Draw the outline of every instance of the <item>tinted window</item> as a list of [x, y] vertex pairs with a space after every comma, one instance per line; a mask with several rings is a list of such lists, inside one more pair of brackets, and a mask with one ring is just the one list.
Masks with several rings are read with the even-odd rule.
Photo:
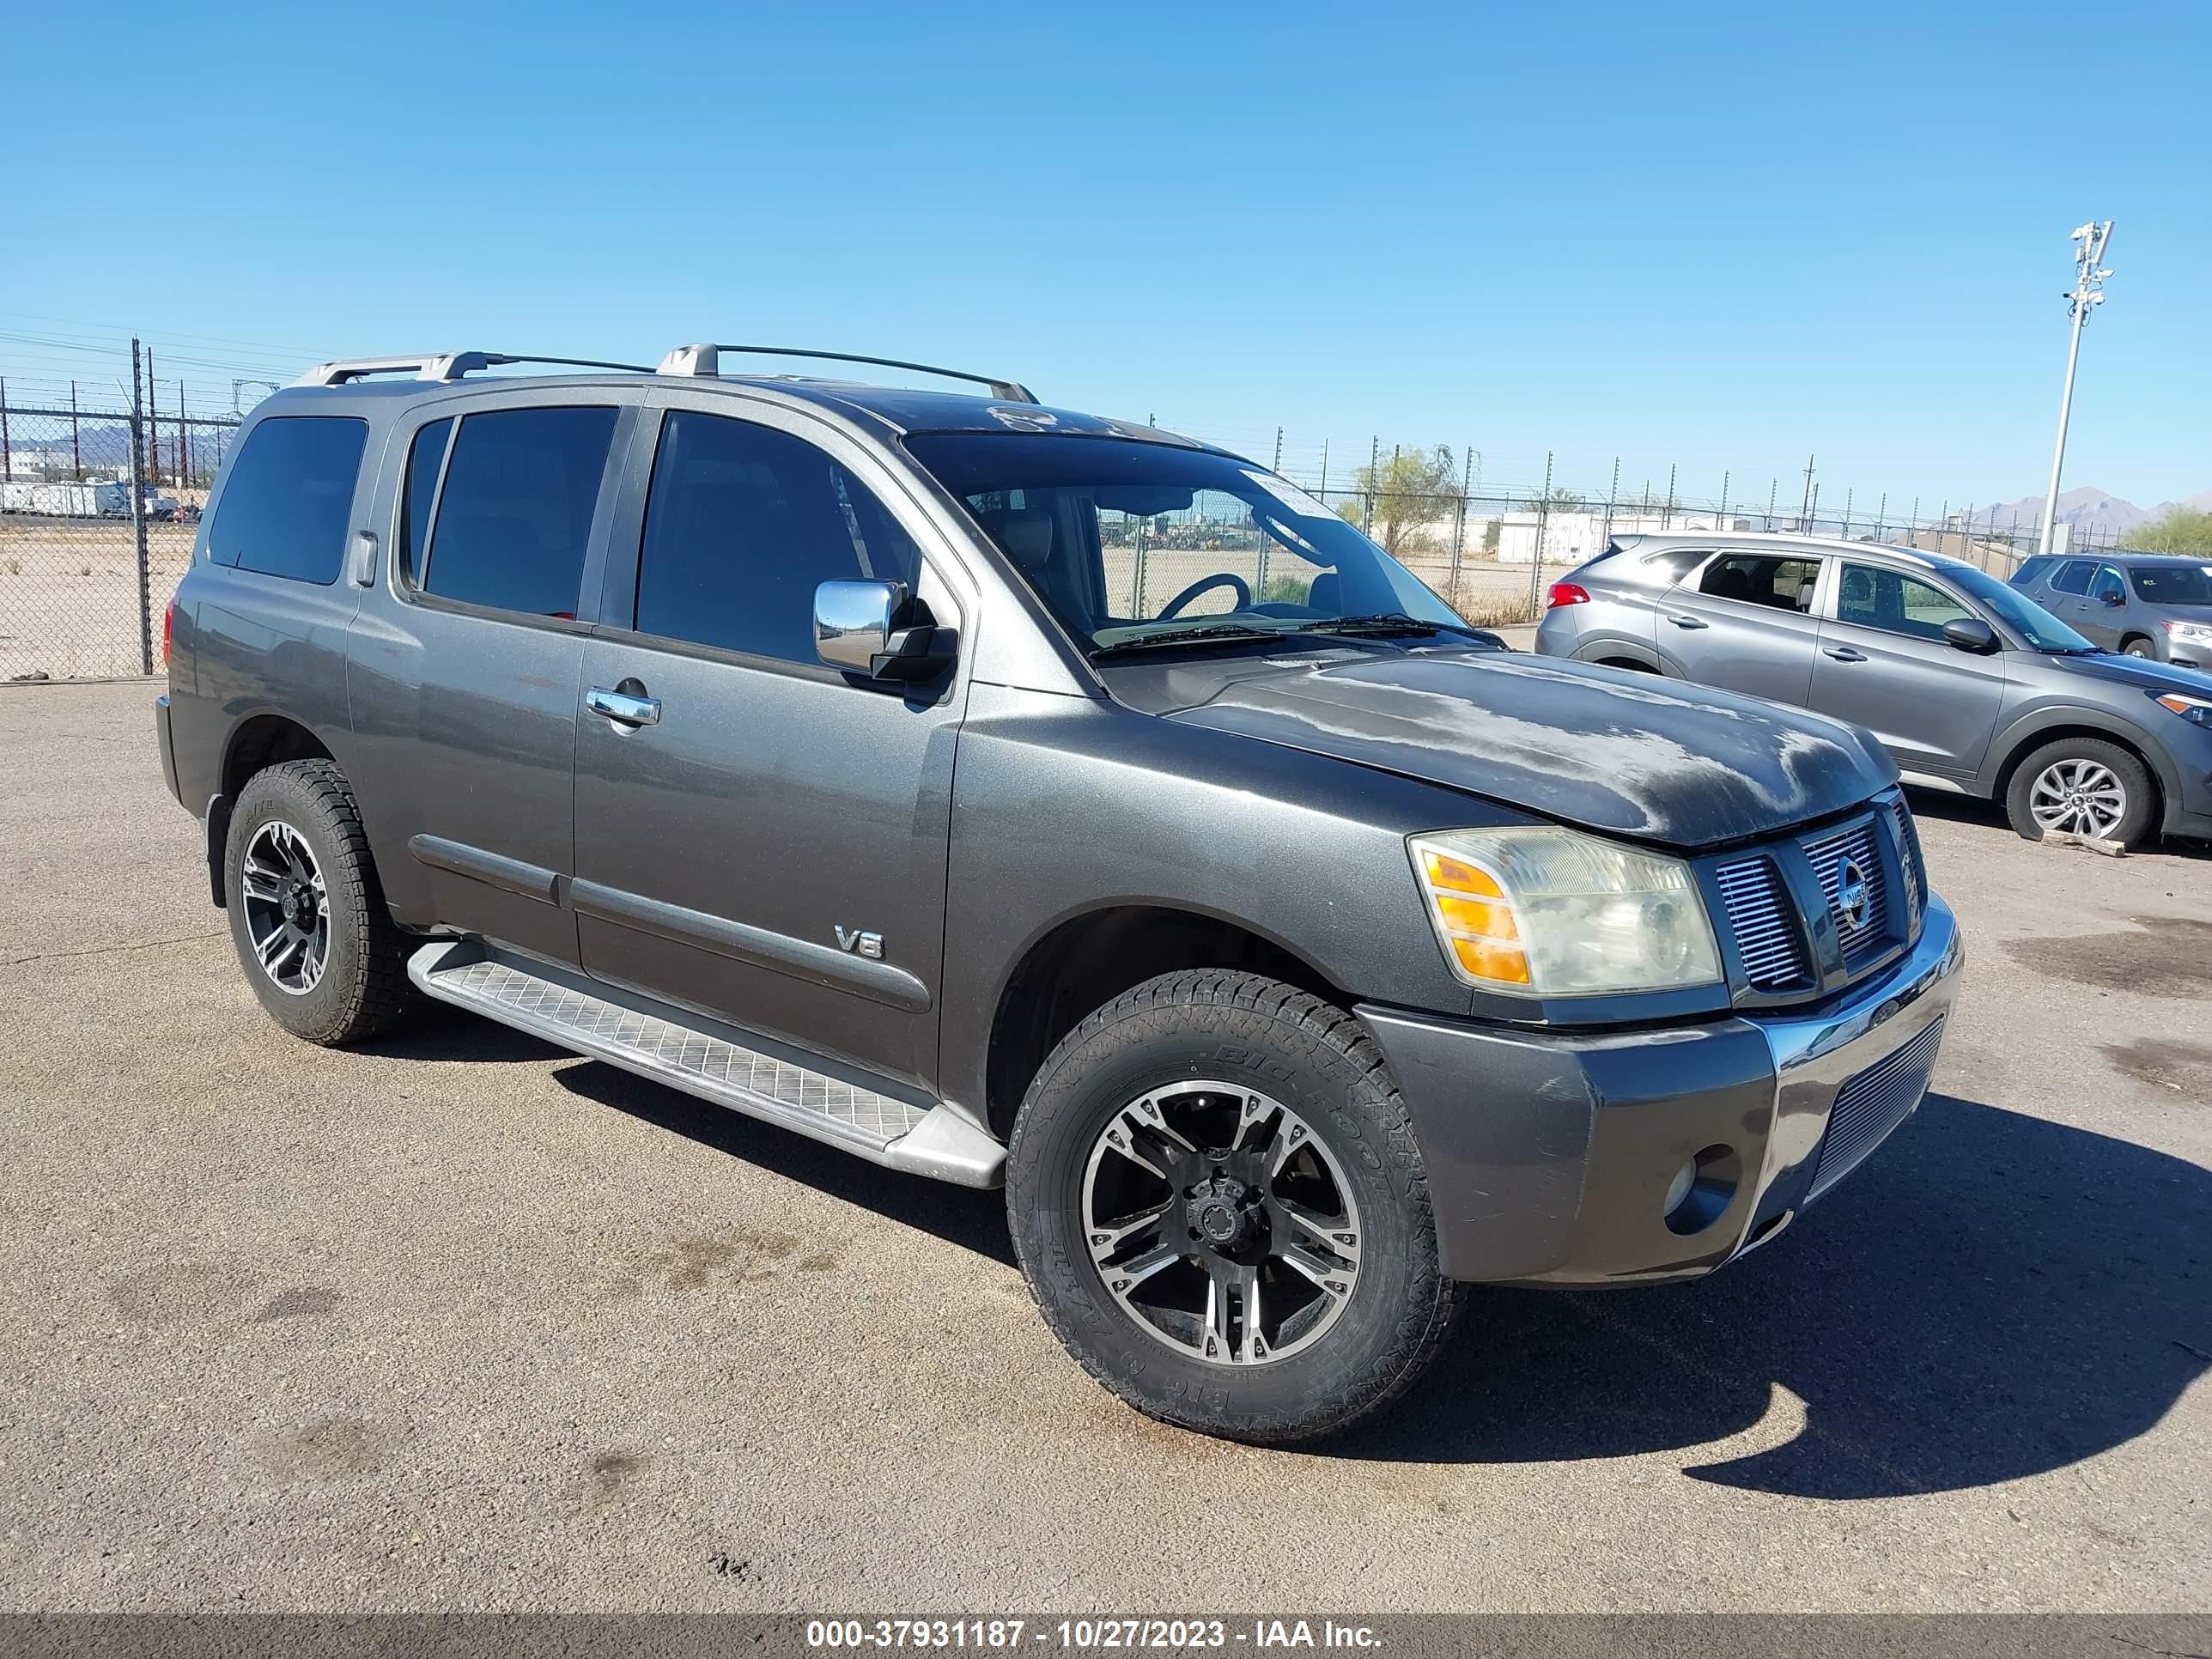
[[1837, 608], [1838, 621], [1940, 641], [1945, 623], [1974, 614], [1937, 587], [1887, 568], [1845, 562], [1842, 571]]
[[2146, 602], [2157, 605], [2212, 605], [2212, 577], [2203, 566], [2178, 564], [2168, 566], [2136, 565], [2129, 568], [2136, 594]]
[[403, 490], [402, 544], [399, 551], [399, 568], [411, 581], [416, 578], [419, 556], [427, 546], [430, 516], [440, 466], [443, 459], [453, 422], [450, 417], [434, 422], [420, 429], [412, 442]]
[[2042, 579], [2048, 574], [2055, 561], [2042, 556], [2027, 557], [2014, 573], [2010, 580], [2014, 586], [2027, 586]]
[[1721, 556], [1705, 570], [1698, 589], [1708, 595], [1784, 610], [1802, 611], [1809, 610], [1819, 572], [1818, 560], [1744, 554]]
[[2053, 578], [2051, 585], [2054, 592], [2076, 595], [2086, 594], [2094, 567], [2089, 562], [2075, 560], [2066, 562]]
[[1679, 582], [1708, 555], [1710, 549], [1673, 549], [1649, 556], [1642, 562], [1645, 567], [1659, 573], [1662, 580], [1670, 585]]
[[667, 415], [654, 462], [641, 554], [635, 625], [641, 632], [795, 662], [817, 661], [812, 624], [815, 587], [831, 580], [915, 580], [918, 550], [878, 501], [823, 451], [787, 434], [741, 421], [687, 411]]
[[327, 585], [336, 580], [343, 558], [354, 489], [368, 431], [366, 422], [349, 417], [271, 417], [254, 426], [234, 459], [208, 537], [210, 556], [218, 562], [285, 578]]
[[2091, 586], [2091, 597], [2099, 600], [2124, 603], [2126, 597], [2125, 585], [2119, 572], [2112, 566], [2099, 567]]
[[467, 416], [456, 434], [428, 556], [424, 589], [442, 597], [526, 614], [574, 617], [586, 544], [617, 411], [611, 407], [506, 409]]

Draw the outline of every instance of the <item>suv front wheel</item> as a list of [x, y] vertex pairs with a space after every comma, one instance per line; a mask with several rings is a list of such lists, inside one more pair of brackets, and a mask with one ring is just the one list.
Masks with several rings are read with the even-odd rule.
[[1289, 1443], [1344, 1429], [1403, 1392], [1439, 1352], [1462, 1297], [1441, 1272], [1423, 1164], [1405, 1109], [1378, 1053], [1351, 1016], [1292, 987], [1249, 974], [1202, 970], [1168, 975], [1138, 986], [1087, 1018], [1059, 1043], [1034, 1080], [1016, 1124], [1007, 1168], [1007, 1199], [1017, 1255], [1049, 1324], [1072, 1354], [1109, 1390], [1147, 1414], [1192, 1430], [1262, 1443]]
[[405, 973], [406, 941], [387, 913], [351, 790], [334, 762], [301, 759], [270, 767], [250, 778], [234, 805], [226, 846], [225, 891], [232, 934], [245, 973], [264, 1008], [292, 1034], [326, 1046], [356, 1041], [386, 1029], [408, 1012], [416, 999]]
[[2151, 832], [2158, 809], [2158, 793], [2148, 769], [2136, 755], [2112, 742], [2087, 737], [2068, 737], [2053, 741], [2026, 757], [2014, 769], [2005, 797], [2008, 817], [2019, 836], [2038, 842], [2051, 832], [2069, 832], [2134, 847]]

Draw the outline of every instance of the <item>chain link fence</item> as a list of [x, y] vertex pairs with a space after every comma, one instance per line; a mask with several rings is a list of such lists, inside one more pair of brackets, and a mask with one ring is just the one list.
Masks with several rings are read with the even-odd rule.
[[[1487, 627], [1531, 622], [1541, 614], [1546, 588], [1620, 535], [1718, 529], [1807, 532], [1844, 539], [1900, 543], [1970, 560], [2002, 578], [2033, 549], [2037, 528], [2008, 510], [1894, 511], [1883, 495], [1870, 514], [1847, 491], [1839, 513], [1808, 478], [1795, 503], [1782, 500], [1779, 479], [1759, 499], [1723, 492], [1711, 500], [1621, 485], [1618, 466], [1604, 491], [1570, 487], [1551, 476], [1524, 485], [1483, 482], [1478, 451], [1437, 452], [1369, 441], [1357, 446], [1288, 441], [1283, 429], [1231, 431], [1169, 421], [1159, 422], [1267, 463], [1381, 543], [1467, 620]], [[109, 678], [155, 672], [159, 667], [162, 611], [185, 569], [208, 491], [241, 424], [239, 414], [186, 413], [179, 386], [166, 418], [155, 396], [130, 395], [98, 405], [10, 397], [0, 381], [0, 681]], [[1148, 615], [1201, 578], [1232, 570], [1260, 599], [1297, 600], [1313, 572], [1263, 538], [1249, 521], [1227, 522], [1197, 508], [1105, 526], [1108, 591], [1134, 616]], [[1407, 456], [1421, 459], [1431, 483], [1407, 489], [1398, 464]], [[2074, 550], [2110, 548], [2111, 534], [2071, 530]], [[1226, 607], [1225, 586], [1191, 606], [1194, 613]]]
[[203, 416], [161, 417], [149, 406], [74, 404], [65, 407], [0, 401], [0, 681], [99, 678], [149, 674], [159, 668], [161, 614], [187, 566], [210, 486], [235, 436], [237, 418]]

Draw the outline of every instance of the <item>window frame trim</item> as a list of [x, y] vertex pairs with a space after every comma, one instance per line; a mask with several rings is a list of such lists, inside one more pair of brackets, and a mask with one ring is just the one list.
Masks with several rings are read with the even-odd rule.
[[823, 453], [870, 493], [915, 545], [919, 562], [914, 591], [950, 603], [953, 614], [938, 616], [938, 624], [957, 629], [961, 647], [944, 694], [963, 696], [974, 656], [974, 629], [981, 605], [973, 581], [910, 485], [890, 461], [826, 419], [782, 403], [746, 397], [742, 391], [652, 387], [643, 398], [620, 490], [621, 500], [610, 535], [593, 634], [608, 641], [736, 668], [787, 675], [854, 689], [902, 691], [910, 701], [924, 693], [919, 686], [855, 687], [851, 676], [814, 659], [800, 661], [639, 630], [634, 625], [653, 473], [668, 416], [683, 411], [727, 419], [781, 433]]
[[[558, 386], [534, 387], [523, 384], [465, 387], [412, 404], [393, 424], [386, 451], [391, 493], [384, 513], [377, 516], [386, 530], [382, 584], [389, 596], [403, 605], [565, 634], [587, 635], [597, 623], [596, 606], [608, 538], [619, 509], [622, 485], [639, 425], [641, 393], [636, 387]], [[448, 416], [456, 422], [440, 464], [429, 520], [433, 541], [462, 421], [474, 415], [534, 408], [590, 408], [613, 407], [616, 416], [580, 571], [577, 615], [573, 618], [522, 612], [430, 592], [418, 580], [403, 576], [397, 556], [405, 520], [405, 477], [415, 441], [424, 428]], [[426, 544], [422, 575], [429, 569]]]

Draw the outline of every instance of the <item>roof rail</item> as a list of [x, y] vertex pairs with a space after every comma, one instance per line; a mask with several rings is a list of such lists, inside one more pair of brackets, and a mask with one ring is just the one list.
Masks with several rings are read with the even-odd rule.
[[480, 351], [462, 351], [439, 354], [333, 361], [316, 366], [292, 384], [302, 386], [331, 386], [378, 374], [410, 373], [422, 381], [441, 382], [458, 380], [468, 374], [495, 367], [522, 362], [647, 373], [644, 365], [560, 357], [501, 354]]
[[720, 373], [719, 356], [723, 353], [784, 356], [840, 362], [901, 369], [982, 385], [1000, 401], [1035, 404], [1039, 401], [1026, 387], [1014, 381], [915, 362], [839, 352], [781, 347], [700, 343], [677, 348], [666, 354], [655, 372], [665, 375], [712, 376]]

